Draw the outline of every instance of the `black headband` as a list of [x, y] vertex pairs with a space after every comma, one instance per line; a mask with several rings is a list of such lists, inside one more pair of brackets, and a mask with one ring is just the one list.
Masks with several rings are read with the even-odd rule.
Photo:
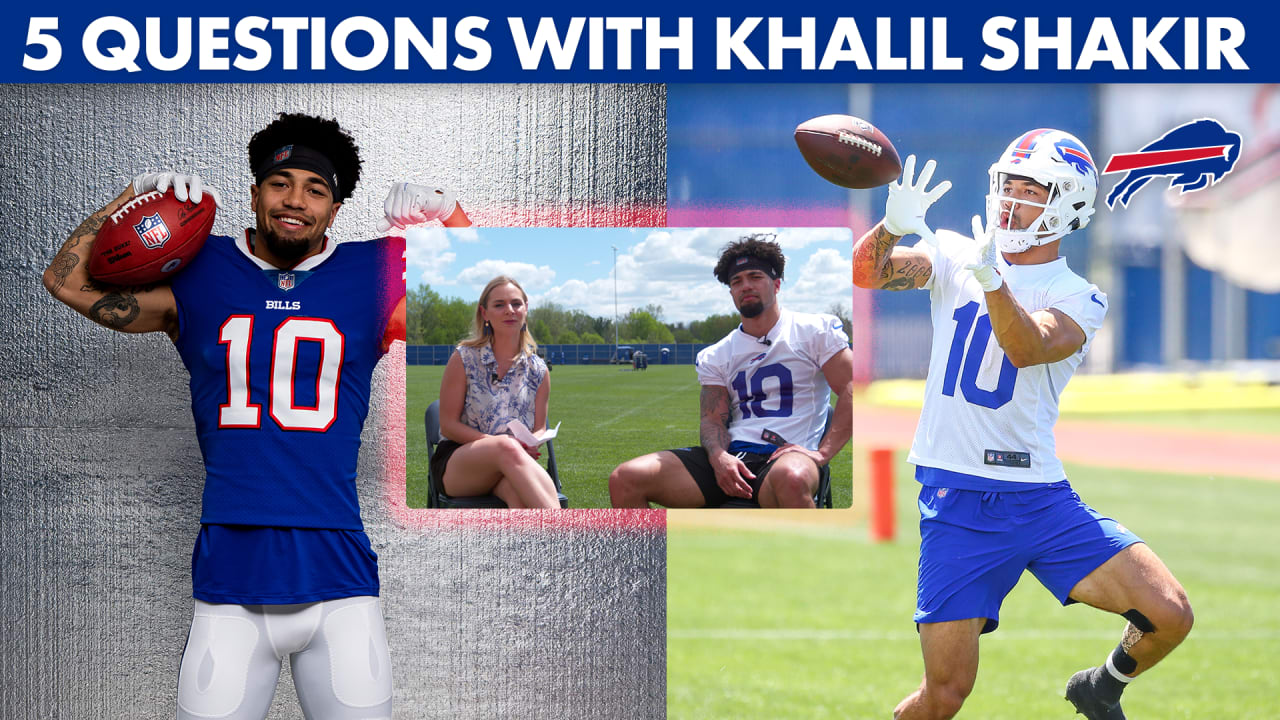
[[727, 280], [731, 280], [734, 275], [747, 270], [759, 270], [763, 272], [772, 279], [779, 279], [776, 271], [771, 264], [753, 255], [742, 255], [733, 261], [727, 271], [726, 276]]
[[278, 149], [257, 168], [255, 178], [260, 185], [264, 178], [276, 171], [284, 169], [299, 169], [313, 172], [322, 178], [328, 186], [332, 194], [337, 198], [340, 194], [338, 178], [333, 163], [326, 155], [306, 146], [293, 144], [284, 146]]

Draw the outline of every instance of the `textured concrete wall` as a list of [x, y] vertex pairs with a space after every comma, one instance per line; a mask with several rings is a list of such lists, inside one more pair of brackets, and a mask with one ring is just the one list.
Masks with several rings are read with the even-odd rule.
[[[0, 310], [6, 342], [0, 360], [0, 623], [0, 718], [172, 718], [179, 658], [191, 616], [189, 557], [198, 517], [202, 468], [189, 414], [187, 376], [166, 337], [122, 335], [93, 325], [47, 296], [38, 277], [70, 230], [144, 169], [195, 170], [224, 194], [215, 233], [235, 233], [250, 222], [245, 144], [278, 110], [303, 111], [335, 117], [355, 136], [365, 158], [364, 179], [332, 232], [338, 239], [369, 234], [389, 183], [406, 176], [456, 188], [475, 221], [486, 224], [596, 224], [624, 219], [643, 225], [661, 224], [665, 189], [664, 90], [654, 86], [9, 86], [0, 88], [0, 228]], [[516, 525], [439, 523], [397, 508], [403, 460], [403, 355], [392, 354], [380, 365], [361, 455], [359, 489], [367, 528], [381, 559], [385, 609], [393, 654], [397, 718], [655, 718], [665, 714], [665, 539], [661, 531], [638, 529], [626, 514], [568, 528], [546, 519]], [[286, 672], [270, 718], [301, 718]]]

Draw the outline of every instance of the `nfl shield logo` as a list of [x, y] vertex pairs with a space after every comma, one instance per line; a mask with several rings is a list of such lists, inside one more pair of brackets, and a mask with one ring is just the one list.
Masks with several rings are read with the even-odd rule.
[[293, 289], [295, 286], [295, 277], [294, 273], [279, 273], [278, 278], [278, 286], [280, 290], [287, 291]]
[[277, 150], [274, 156], [274, 162], [278, 163], [287, 159], [291, 156], [293, 145], [287, 145]]
[[160, 249], [170, 237], [170, 232], [160, 215], [156, 213], [145, 217], [132, 227], [147, 249]]

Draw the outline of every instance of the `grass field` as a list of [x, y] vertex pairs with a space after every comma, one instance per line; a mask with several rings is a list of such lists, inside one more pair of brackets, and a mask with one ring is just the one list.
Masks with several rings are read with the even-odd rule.
[[[899, 537], [895, 543], [872, 544], [858, 512], [827, 514], [820, 525], [778, 513], [738, 526], [711, 526], [695, 513], [668, 513], [668, 717], [674, 719], [889, 718], [894, 705], [918, 684], [923, 667], [912, 623], [918, 538], [912, 466], [900, 463], [896, 491]], [[1125, 709], [1131, 719], [1275, 717], [1280, 678], [1280, 482], [1099, 470], [1068, 466], [1069, 476], [1086, 501], [1130, 527], [1148, 542], [1186, 587], [1196, 612], [1196, 625], [1186, 642], [1161, 665], [1137, 680], [1125, 694]], [[983, 638], [978, 685], [958, 717], [990, 719], [1079, 718], [1061, 696], [1065, 681], [1073, 671], [1101, 662], [1118, 641], [1124, 620], [1078, 604], [1064, 609], [1028, 573], [1003, 605], [1000, 630]]]
[[[692, 365], [651, 365], [648, 370], [638, 372], [611, 366], [565, 366], [556, 366], [551, 374], [551, 396], [549, 404], [549, 425], [562, 424], [555, 444], [560, 477], [571, 508], [609, 508], [607, 478], [616, 465], [630, 458], [658, 450], [698, 444], [698, 385]], [[409, 366], [407, 377], [407, 501], [410, 507], [427, 507], [427, 459], [423, 416], [428, 405], [438, 397], [443, 366]], [[852, 493], [852, 453], [848, 448], [831, 464], [834, 507], [849, 507]]]
[[1063, 413], [1063, 419], [1088, 420], [1103, 423], [1109, 423], [1231, 432], [1266, 433], [1277, 435], [1277, 442], [1280, 443], [1280, 410], [1270, 409], [1230, 410], [1205, 410], [1174, 412], [1121, 412], [1099, 413], [1079, 412]]

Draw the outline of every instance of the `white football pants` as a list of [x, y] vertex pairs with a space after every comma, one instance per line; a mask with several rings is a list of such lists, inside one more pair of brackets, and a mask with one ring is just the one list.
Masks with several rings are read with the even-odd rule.
[[304, 716], [309, 720], [390, 720], [392, 687], [390, 661], [379, 598], [360, 596], [312, 603], [284, 605], [249, 605], [213, 604], [196, 600], [194, 616], [181, 664], [178, 687], [178, 720], [263, 720], [270, 709], [283, 659], [290, 656], [291, 671]]

